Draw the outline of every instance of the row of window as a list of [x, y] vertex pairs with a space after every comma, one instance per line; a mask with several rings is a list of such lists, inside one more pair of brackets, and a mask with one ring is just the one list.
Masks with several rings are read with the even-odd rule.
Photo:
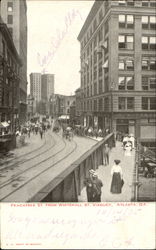
[[[129, 35], [124, 34], [123, 35], [119, 35], [118, 39], [119, 45], [119, 49], [127, 49], [132, 50], [134, 47], [134, 35], [132, 34], [133, 35], [127, 34]], [[156, 48], [156, 37], [154, 36], [147, 36], [143, 35], [142, 38], [142, 49], [145, 50], [155, 50]], [[92, 49], [97, 47], [99, 43], [103, 40], [103, 29], [101, 28], [98, 33], [94, 38], [93, 42], [88, 47], [87, 51], [87, 55], [89, 55], [89, 48], [92, 53]], [[118, 16], [121, 17], [125, 16], [128, 23], [123, 23], [121, 24], [126, 26], [124, 27], [132, 27], [133, 21], [132, 15], [126, 15], [128, 16], [122, 15]], [[154, 30], [156, 27], [156, 18], [154, 17], [149, 17], [151, 28], [152, 26]], [[105, 53], [108, 52], [108, 40], [107, 38], [104, 42], [103, 46], [105, 50]], [[147, 25], [149, 25], [148, 23]]]
[[[89, 30], [84, 38], [83, 42], [81, 43], [82, 47], [85, 46], [85, 45], [92, 35], [96, 29], [99, 23], [102, 21], [103, 17], [103, 13], [102, 8], [99, 13], [99, 14], [98, 18], [95, 18], [90, 28], [90, 30]], [[99, 36], [101, 36], [103, 35], [99, 33]], [[100, 40], [102, 39], [101, 37]]]
[[[122, 28], [134, 28], [134, 16], [132, 15], [119, 15], [119, 27]], [[142, 16], [142, 28], [145, 29], [155, 29], [156, 27], [156, 17], [154, 16]]]
[[134, 26], [134, 16], [132, 15], [119, 15], [119, 27], [122, 28], [133, 28]]
[[[154, 0], [139, 0], [142, 2], [142, 6], [145, 7], [156, 7], [156, 1]], [[135, 0], [119, 0], [118, 3], [119, 5], [123, 6], [127, 5], [130, 6], [134, 6], [135, 4]]]
[[[119, 76], [118, 81], [118, 90], [134, 90], [134, 77], [132, 76]], [[153, 77], [147, 76], [142, 76], [142, 90], [151, 90], [155, 91], [156, 89], [156, 78], [154, 75]], [[85, 97], [89, 96], [89, 86], [87, 86], [84, 90]], [[99, 80], [99, 93], [102, 93], [102, 80], [103, 79]], [[95, 81], [94, 86], [94, 95], [98, 94], [97, 93], [97, 84]], [[90, 88], [91, 92], [93, 91]], [[106, 83], [105, 84], [106, 86]], [[106, 89], [105, 90], [106, 92]], [[107, 90], [108, 92], [108, 89]]]
[[[134, 108], [134, 97], [119, 97], [118, 102], [118, 109], [121, 110], [133, 110]], [[142, 105], [141, 103], [142, 107], [142, 110], [156, 110], [156, 98], [154, 97], [142, 97], [142, 103], [141, 101]]]
[[[134, 0], [115, 0], [109, 1], [111, 0], [105, 0], [104, 3], [105, 1], [105, 6], [106, 10], [108, 9], [110, 1], [111, 3], [112, 4], [116, 4], [114, 5], [118, 4], [120, 6], [135, 6], [135, 3], [138, 1]], [[140, 0], [140, 6], [147, 7], [156, 7], [156, 3], [155, 0]], [[137, 5], [138, 7], [138, 2]]]
[[151, 90], [155, 91], [156, 89], [156, 77], [142, 76], [142, 90]]
[[147, 57], [143, 57], [142, 60], [142, 70], [148, 70], [146, 71], [151, 70], [155, 70], [156, 68], [156, 59], [151, 57], [152, 58], [149, 57], [145, 58]]
[[156, 98], [154, 97], [149, 97], [151, 98], [147, 97], [142, 97], [142, 110], [156, 110]]
[[[88, 58], [89, 54], [91, 59], [92, 62], [92, 55], [90, 55], [90, 54], [92, 53], [93, 49], [93, 46], [95, 46], [94, 48], [96, 48], [98, 44], [97, 41], [95, 44], [96, 38], [93, 42], [92, 44], [91, 42], [87, 49], [83, 54], [81, 61], [81, 63], [82, 65], [84, 60], [84, 63], [88, 64], [87, 61], [88, 61], [87, 56]], [[98, 56], [98, 60], [99, 59], [101, 59], [103, 54], [102, 52], [102, 48], [97, 49], [99, 50], [94, 51], [94, 60], [96, 60]], [[104, 50], [105, 53], [104, 54], [106, 55], [108, 51], [108, 39], [106, 39], [103, 44], [102, 46]]]
[[132, 71], [134, 70], [134, 60], [132, 59], [120, 59], [119, 57], [119, 70], [123, 70]]
[[156, 27], [156, 17], [154, 16], [142, 16], [142, 28], [145, 29], [155, 29]]
[[[84, 110], [88, 110], [101, 111], [108, 111], [109, 109], [109, 105], [110, 103], [108, 98], [105, 98], [103, 104], [103, 99], [101, 98], [98, 100], [89, 100], [84, 102]], [[135, 105], [135, 101], [134, 97], [119, 97], [118, 100], [118, 110], [134, 110]], [[154, 97], [142, 97], [141, 104], [142, 111], [143, 110], [156, 110], [156, 98]]]
[[[148, 57], [149, 58], [143, 57], [141, 66], [143, 71], [155, 71], [156, 67], [156, 59]], [[118, 66], [120, 71], [134, 71], [134, 60], [132, 59], [120, 59], [119, 57], [119, 66]], [[102, 76], [103, 69], [104, 69], [106, 74], [108, 71], [108, 61], [107, 59], [103, 65], [101, 60], [100, 62], [99, 60], [98, 72], [100, 77]], [[87, 69], [87, 70], [82, 72], [81, 76], [83, 81], [83, 75], [84, 77], [84, 82], [85, 82], [89, 80], [89, 64], [88, 62]], [[97, 67], [95, 64], [94, 68], [94, 81], [97, 77]], [[97, 59], [95, 59], [94, 62], [95, 63], [97, 62]], [[86, 78], [86, 74], [84, 73], [87, 73], [87, 80]], [[90, 64], [91, 68], [92, 66], [92, 64]], [[92, 75], [91, 73], [91, 77], [92, 79]]]
[[120, 90], [134, 90], [134, 77], [130, 76], [127, 77], [123, 76], [121, 77], [119, 77], [118, 88]]
[[[132, 35], [119, 35], [118, 39], [118, 43], [119, 45], [118, 44], [119, 49], [124, 49], [133, 50], [134, 46], [134, 36]], [[156, 37], [154, 36], [143, 36], [142, 39], [142, 49], [145, 50], [155, 50], [156, 48]]]
[[150, 50], [148, 49], [155, 50], [156, 48], [156, 37], [152, 36], [143, 36], [142, 39], [142, 49], [145, 50]]
[[[119, 58], [119, 70], [133, 71], [134, 69], [134, 59], [123, 59]], [[143, 57], [142, 60], [142, 70], [155, 70], [156, 68], [156, 62], [155, 58], [153, 58], [147, 57], [149, 58]]]

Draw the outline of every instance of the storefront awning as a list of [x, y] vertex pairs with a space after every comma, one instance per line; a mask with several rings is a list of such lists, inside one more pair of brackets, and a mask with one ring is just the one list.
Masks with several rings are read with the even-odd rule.
[[0, 127], [8, 127], [9, 125], [6, 121], [5, 122], [1, 122], [0, 125]]

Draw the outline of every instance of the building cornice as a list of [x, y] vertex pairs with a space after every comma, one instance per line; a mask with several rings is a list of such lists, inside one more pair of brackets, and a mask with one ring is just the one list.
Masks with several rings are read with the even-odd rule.
[[103, 1], [95, 1], [88, 15], [82, 28], [77, 38], [79, 41], [80, 41], [83, 36], [85, 33], [85, 32], [91, 23], [93, 19], [103, 3]]

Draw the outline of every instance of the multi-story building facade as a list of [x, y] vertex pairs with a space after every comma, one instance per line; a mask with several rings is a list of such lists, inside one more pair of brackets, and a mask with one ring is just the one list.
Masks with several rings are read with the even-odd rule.
[[56, 117], [62, 116], [62, 115], [64, 116], [65, 115], [69, 117], [70, 119], [71, 106], [72, 108], [72, 116], [73, 114], [73, 107], [75, 107], [75, 95], [69, 96], [62, 95], [58, 94], [55, 94], [52, 99], [51, 102], [51, 104], [53, 108], [53, 113], [52, 115]]
[[51, 103], [50, 100], [52, 95], [53, 97], [54, 93], [54, 75], [52, 74], [45, 74], [41, 75], [41, 73], [31, 73], [30, 76], [30, 93], [34, 98], [34, 100], [36, 108], [35, 113], [37, 110], [37, 113], [49, 115], [50, 113], [50, 107]]
[[37, 102], [41, 101], [41, 73], [31, 73], [30, 76], [30, 95], [34, 97], [34, 101]]
[[22, 67], [22, 62], [18, 54], [9, 31], [6, 25], [2, 20], [0, 16], [0, 122], [4, 122], [9, 123], [9, 128], [10, 132], [14, 133], [18, 125], [19, 111], [19, 89], [20, 77], [19, 74], [21, 65]]
[[40, 113], [40, 107], [42, 111], [41, 91], [41, 73], [31, 73], [30, 76], [30, 94], [34, 99], [34, 106], [33, 113], [36, 114], [36, 113]]
[[50, 97], [54, 94], [54, 74], [43, 74], [41, 80], [42, 81], [41, 88], [41, 96], [42, 100], [44, 100], [49, 101]]
[[19, 122], [21, 123], [25, 122], [26, 118], [26, 114], [27, 104], [26, 100], [27, 98], [27, 9], [26, 0], [1, 0], [1, 6], [0, 8], [1, 12], [1, 16], [3, 20], [7, 25], [11, 34], [17, 51], [22, 61], [22, 66], [20, 70], [20, 74], [19, 93]]
[[156, 81], [155, 71], [156, 61], [155, 55], [156, 43], [156, 32], [155, 34], [156, 22], [155, 9], [156, 5], [156, 1], [136, 1], [130, 0], [110, 1], [95, 1], [91, 10], [78, 36], [81, 46], [81, 88], [83, 96], [83, 100], [81, 108], [84, 122], [87, 125], [97, 126], [103, 128], [109, 127], [110, 129], [126, 133], [132, 133], [144, 142], [154, 142], [155, 134], [155, 117], [156, 103], [155, 99]]
[[45, 107], [45, 111], [48, 116], [50, 113], [50, 99], [54, 94], [54, 74], [43, 74], [41, 78], [41, 98], [43, 103]]

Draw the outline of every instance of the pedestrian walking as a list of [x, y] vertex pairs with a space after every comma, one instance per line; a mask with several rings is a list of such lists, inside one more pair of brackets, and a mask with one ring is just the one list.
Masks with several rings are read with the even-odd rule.
[[43, 136], [43, 131], [41, 127], [40, 130], [39, 129], [41, 140]]
[[38, 131], [38, 127], [36, 123], [35, 128], [35, 132], [37, 136]]
[[112, 179], [110, 192], [114, 194], [117, 194], [122, 192], [123, 180], [123, 174], [121, 166], [119, 165], [120, 161], [120, 160], [117, 159], [115, 160], [114, 161], [115, 164], [112, 166], [111, 173]]
[[125, 135], [123, 139], [123, 147], [124, 149], [126, 144], [129, 140], [129, 139], [128, 135]]
[[131, 156], [132, 148], [132, 144], [129, 142], [127, 142], [124, 149], [125, 149], [125, 156]]
[[104, 166], [109, 165], [109, 157], [110, 149], [108, 145], [109, 144], [105, 144], [104, 146], [103, 155], [103, 164], [106, 165]]
[[88, 202], [92, 202], [93, 200], [93, 177], [92, 177], [95, 172], [92, 168], [90, 171], [89, 169], [89, 177], [85, 179], [84, 184], [86, 185], [86, 189], [87, 197]]
[[135, 147], [135, 139], [133, 134], [130, 134], [129, 138], [129, 142], [130, 141], [132, 145], [132, 149], [136, 148]]
[[92, 201], [95, 202], [101, 202], [101, 195], [102, 193], [101, 189], [103, 185], [102, 181], [99, 179], [97, 174], [95, 173], [93, 173], [92, 178]]

